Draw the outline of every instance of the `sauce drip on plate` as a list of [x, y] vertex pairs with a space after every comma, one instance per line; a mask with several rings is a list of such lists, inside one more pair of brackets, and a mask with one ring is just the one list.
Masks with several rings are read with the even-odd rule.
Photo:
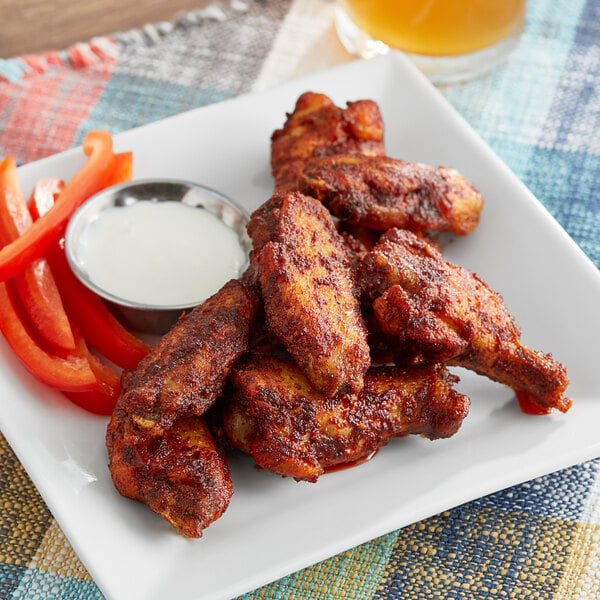
[[324, 472], [326, 473], [330, 473], [354, 467], [369, 461], [376, 455], [379, 450], [378, 448], [367, 455], [351, 461], [331, 466], [325, 467]]

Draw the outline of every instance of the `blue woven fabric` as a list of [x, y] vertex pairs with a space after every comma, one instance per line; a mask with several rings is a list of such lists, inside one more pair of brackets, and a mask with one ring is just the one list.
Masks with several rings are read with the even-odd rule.
[[600, 267], [600, 199], [595, 185], [600, 177], [600, 89], [598, 83], [600, 79], [600, 4], [591, 0], [570, 2], [530, 2], [526, 30], [520, 45], [506, 66], [476, 81], [442, 90], [446, 97], [542, 202], [596, 265]]

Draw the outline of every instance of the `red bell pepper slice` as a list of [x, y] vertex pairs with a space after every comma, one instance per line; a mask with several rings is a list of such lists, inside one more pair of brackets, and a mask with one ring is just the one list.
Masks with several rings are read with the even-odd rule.
[[[98, 296], [81, 283], [73, 273], [64, 254], [64, 240], [60, 240], [52, 246], [47, 254], [47, 258], [50, 264], [68, 314], [87, 342], [98, 352], [116, 365], [126, 369], [134, 369], [142, 358], [147, 354], [149, 347], [125, 328], [114, 316]], [[33, 215], [43, 216], [45, 211], [51, 205], [53, 196], [50, 192], [53, 188], [47, 181], [32, 197], [30, 209]], [[122, 183], [119, 179], [131, 175], [131, 156], [128, 152], [115, 156], [115, 169], [112, 175], [112, 183]]]
[[521, 411], [527, 414], [538, 415], [543, 415], [552, 413], [552, 408], [538, 406], [527, 394], [519, 390], [514, 390], [517, 399], [520, 407]]
[[[52, 208], [61, 192], [65, 187], [65, 183], [61, 179], [49, 177], [39, 180], [34, 187], [28, 203], [28, 208], [33, 219], [37, 220], [48, 212]], [[133, 173], [133, 156], [132, 152], [123, 152], [114, 155], [111, 168], [107, 174], [104, 187], [110, 187], [110, 186], [131, 181]]]
[[[75, 343], [69, 322], [55, 282], [46, 259], [42, 257], [27, 265], [23, 271], [14, 277], [13, 281], [23, 305], [31, 321], [42, 338], [48, 342], [50, 346], [71, 351], [75, 349]], [[8, 157], [0, 163], [0, 243], [6, 245], [16, 239], [31, 227], [33, 222], [21, 190], [16, 166], [12, 157]]]
[[65, 186], [64, 180], [56, 178], [49, 177], [39, 180], [35, 185], [28, 202], [28, 208], [33, 220], [38, 220], [41, 215], [46, 214], [55, 203], [58, 196]]
[[149, 346], [128, 331], [114, 316], [98, 296], [79, 281], [72, 271], [65, 256], [63, 243], [56, 243], [46, 255], [56, 280], [67, 312], [88, 343], [102, 355], [115, 364], [125, 369], [134, 369], [142, 358], [148, 353]]
[[105, 187], [107, 187], [131, 181], [133, 174], [133, 152], [123, 152], [114, 155], [112, 169], [106, 183]]
[[24, 269], [27, 264], [44, 255], [47, 250], [62, 234], [68, 220], [79, 205], [92, 195], [104, 187], [114, 165], [113, 161], [112, 138], [110, 134], [104, 131], [94, 131], [87, 134], [82, 144], [84, 152], [88, 157], [87, 161], [64, 188], [53, 208], [37, 221], [21, 236], [0, 250], [0, 281], [5, 281]]
[[119, 396], [104, 392], [102, 389], [94, 389], [96, 390], [75, 392], [69, 391], [64, 391], [63, 394], [74, 404], [91, 413], [103, 416], [111, 416], [118, 397]]
[[45, 351], [27, 329], [21, 318], [16, 297], [9, 283], [0, 283], [0, 330], [10, 347], [26, 368], [38, 379], [47, 385], [60, 390], [71, 391], [85, 391], [95, 389], [98, 383], [95, 375], [87, 359], [79, 354], [68, 354], [65, 358], [52, 355]]
[[81, 334], [74, 328], [78, 351], [88, 359], [91, 368], [95, 375], [97, 380], [97, 385], [93, 390], [73, 392], [67, 391], [63, 392], [73, 403], [87, 411], [95, 414], [104, 415], [111, 415], [121, 390], [120, 376], [115, 369], [103, 363], [93, 354], [89, 350]]

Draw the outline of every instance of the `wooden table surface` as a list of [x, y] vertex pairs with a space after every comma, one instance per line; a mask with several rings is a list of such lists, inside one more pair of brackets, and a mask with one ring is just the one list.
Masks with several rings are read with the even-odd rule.
[[159, 21], [172, 20], [179, 11], [200, 8], [208, 4], [210, 0], [0, 0], [0, 58], [8, 58], [24, 54], [63, 49], [76, 42], [87, 41], [92, 37], [132, 28]]

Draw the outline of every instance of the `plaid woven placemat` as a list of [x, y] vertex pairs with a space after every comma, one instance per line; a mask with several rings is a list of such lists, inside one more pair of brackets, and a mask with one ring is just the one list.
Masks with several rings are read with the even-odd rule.
[[[88, 130], [102, 128], [116, 132], [269, 85], [349, 59], [338, 44], [333, 31], [331, 2], [324, 0], [238, 0], [177, 16], [173, 21], [101, 38], [61, 51], [0, 61], [0, 156], [12, 154], [20, 165], [78, 144]], [[381, 537], [243, 596], [245, 600], [264, 598], [291, 599], [481, 599], [485, 598], [587, 600], [600, 598], [600, 458], [488, 496]], [[442, 89], [445, 96], [538, 197], [596, 265], [600, 266], [600, 84], [600, 4], [595, 0], [529, 0], [526, 34], [507, 65], [478, 80]], [[70, 547], [18, 460], [2, 437], [0, 441], [0, 598], [24, 599], [102, 599], [102, 595]]]

